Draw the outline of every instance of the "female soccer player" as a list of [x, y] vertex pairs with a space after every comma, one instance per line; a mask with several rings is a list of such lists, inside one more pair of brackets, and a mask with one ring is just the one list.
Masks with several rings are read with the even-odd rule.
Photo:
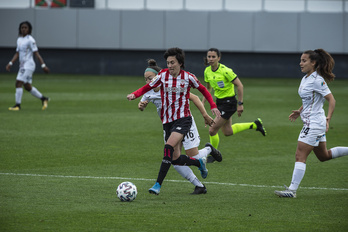
[[[233, 71], [233, 70], [220, 63], [221, 55], [220, 51], [216, 48], [210, 48], [205, 59], [205, 64], [209, 65], [204, 72], [204, 80], [207, 84], [208, 91], [211, 92], [213, 88], [216, 99], [216, 103], [218, 108], [221, 113], [221, 117], [214, 120], [215, 124], [209, 128], [210, 142], [215, 148], [218, 148], [219, 142], [219, 137], [218, 132], [220, 128], [225, 136], [229, 136], [250, 129], [256, 129], [256, 131], [260, 131], [265, 137], [266, 131], [260, 118], [259, 118], [253, 122], [245, 123], [236, 123], [232, 125], [232, 115], [237, 111], [239, 118], [244, 111], [243, 100], [243, 84]], [[238, 103], [235, 95], [234, 86], [237, 86], [238, 98]], [[208, 162], [214, 162], [213, 157], [209, 156], [208, 158]], [[205, 99], [203, 98], [202, 102], [205, 103]]]
[[[330, 54], [322, 49], [308, 50], [303, 53], [301, 57], [300, 64], [301, 71], [307, 75], [302, 78], [298, 92], [302, 100], [302, 106], [297, 110], [293, 110], [288, 119], [293, 122], [300, 116], [304, 125], [299, 135], [295, 158], [296, 158], [295, 166], [293, 172], [291, 183], [289, 187], [285, 186], [285, 190], [281, 191], [275, 191], [275, 194], [281, 197], [295, 198], [297, 190], [304, 176], [306, 168], [306, 160], [312, 150], [319, 160], [323, 162], [332, 159], [348, 155], [348, 147], [334, 147], [327, 151], [325, 133], [328, 131], [330, 122], [335, 108], [335, 99], [328, 86], [329, 82], [333, 81], [335, 76], [332, 72], [334, 65], [334, 61]], [[325, 112], [323, 108], [325, 100], [329, 103], [327, 117], [325, 117]]]
[[217, 108], [210, 94], [194, 75], [183, 70], [184, 66], [185, 56], [183, 50], [179, 48], [170, 48], [165, 52], [164, 57], [167, 63], [167, 69], [163, 69], [156, 77], [153, 81], [147, 84], [133, 93], [127, 95], [127, 100], [133, 100], [154, 88], [160, 87], [162, 101], [161, 114], [161, 118], [165, 135], [164, 155], [158, 176], [157, 181], [153, 187], [149, 189], [149, 193], [158, 194], [162, 183], [171, 165], [171, 164], [178, 165], [197, 166], [201, 172], [202, 177], [206, 178], [208, 174], [208, 170], [206, 168], [206, 158], [204, 157], [197, 160], [184, 155], [181, 155], [180, 146], [184, 136], [188, 133], [192, 123], [191, 113], [189, 107], [189, 95], [191, 87], [196, 88], [204, 95], [210, 104], [212, 112], [219, 117], [220, 113]]
[[9, 110], [14, 111], [19, 111], [21, 108], [21, 103], [23, 92], [23, 84], [25, 89], [31, 93], [35, 97], [41, 99], [42, 103], [42, 110], [45, 110], [48, 106], [49, 98], [42, 95], [32, 84], [32, 76], [35, 70], [35, 63], [33, 59], [33, 54], [35, 55], [41, 64], [41, 68], [47, 73], [49, 72], [49, 68], [47, 67], [39, 53], [35, 40], [31, 35], [32, 29], [32, 25], [27, 21], [20, 23], [19, 28], [19, 36], [17, 40], [17, 44], [16, 53], [6, 67], [6, 71], [10, 71], [11, 67], [15, 61], [19, 58], [19, 69], [18, 74], [16, 80], [16, 91], [15, 98], [16, 104], [12, 107], [9, 108]]
[[[192, 117], [192, 124], [190, 130], [184, 137], [182, 144], [185, 150], [186, 155], [193, 158], [198, 159], [203, 157], [207, 157], [210, 153], [216, 159], [221, 162], [222, 158], [221, 153], [217, 150], [208, 142], [203, 149], [197, 150], [200, 143], [200, 139], [198, 131], [193, 116]], [[187, 166], [173, 165], [177, 172], [192, 183], [196, 187], [192, 194], [205, 194], [207, 191], [205, 186], [201, 183], [193, 172], [190, 167]], [[150, 101], [156, 106], [158, 115], [160, 116], [161, 108], [162, 104], [161, 95], [159, 89], [156, 88], [151, 90], [143, 95], [142, 99], [139, 101], [138, 106], [139, 110], [143, 111]], [[148, 66], [144, 72], [144, 76], [146, 83], [150, 83], [156, 76], [161, 69], [157, 64], [157, 62], [153, 59], [148, 59]], [[191, 93], [189, 98], [196, 106], [199, 109], [205, 120], [206, 125], [211, 126], [214, 122], [212, 118], [208, 115], [203, 105], [198, 96]]]

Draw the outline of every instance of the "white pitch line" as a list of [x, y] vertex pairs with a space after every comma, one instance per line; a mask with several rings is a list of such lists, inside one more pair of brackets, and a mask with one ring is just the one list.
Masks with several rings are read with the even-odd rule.
[[[77, 176], [55, 175], [36, 174], [14, 173], [0, 173], [0, 175], [15, 176], [21, 176], [40, 177], [44, 177], [63, 178], [67, 178], [88, 179], [113, 179], [122, 180], [151, 181], [155, 181], [155, 179], [135, 178], [113, 177], [107, 177], [85, 176]], [[204, 181], [205, 184], [214, 184], [218, 185], [235, 186], [249, 187], [262, 188], [281, 188], [284, 186], [276, 186], [260, 185], [242, 184], [230, 183], [210, 182], [206, 182]], [[334, 188], [314, 187], [300, 187], [303, 189], [325, 190], [340, 191], [348, 191], [348, 189], [346, 188]], [[185, 180], [165, 180], [166, 182], [170, 182], [187, 183], [187, 181]]]

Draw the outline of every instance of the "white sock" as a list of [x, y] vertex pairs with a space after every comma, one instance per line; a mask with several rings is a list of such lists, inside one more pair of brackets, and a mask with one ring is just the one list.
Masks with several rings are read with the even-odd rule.
[[21, 104], [21, 101], [23, 93], [23, 89], [21, 86], [20, 88], [16, 88], [15, 98], [16, 104]]
[[193, 172], [190, 167], [187, 166], [173, 165], [177, 172], [183, 177], [188, 180], [194, 185], [199, 187], [203, 187], [203, 185], [198, 179]]
[[43, 95], [33, 86], [32, 85], [32, 90], [30, 92], [32, 95], [40, 99], [41, 99]]
[[348, 155], [348, 147], [335, 147], [330, 149], [332, 153], [332, 159]]
[[297, 191], [298, 188], [304, 176], [306, 168], [306, 164], [301, 162], [295, 162], [295, 165], [292, 178], [291, 185], [290, 184], [289, 189], [293, 191]]
[[198, 159], [203, 157], [207, 157], [211, 152], [211, 148], [208, 146], [202, 149], [200, 149], [198, 154], [192, 157], [193, 158]]

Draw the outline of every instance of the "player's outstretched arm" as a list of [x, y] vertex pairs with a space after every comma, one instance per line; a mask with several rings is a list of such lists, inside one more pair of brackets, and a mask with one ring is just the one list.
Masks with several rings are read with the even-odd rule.
[[153, 88], [148, 84], [145, 85], [132, 93], [127, 95], [127, 99], [129, 100], [133, 100], [141, 96]]

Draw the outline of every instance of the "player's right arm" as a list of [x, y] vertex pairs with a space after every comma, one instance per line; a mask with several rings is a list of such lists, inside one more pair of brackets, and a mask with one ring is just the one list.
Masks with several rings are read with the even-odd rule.
[[299, 117], [301, 112], [303, 108], [303, 104], [298, 110], [293, 110], [292, 112], [289, 116], [289, 119], [292, 123], [293, 122]]
[[6, 66], [6, 70], [9, 71], [10, 71], [11, 67], [16, 60], [18, 59], [19, 55], [19, 54], [20, 53], [16, 52], [12, 59], [10, 61]]
[[153, 88], [148, 84], [145, 85], [132, 93], [127, 95], [127, 99], [129, 100], [133, 100], [141, 96]]
[[149, 102], [148, 99], [147, 101], [144, 95], [140, 101], [139, 101], [138, 105], [138, 109], [141, 111], [143, 111], [147, 106]]

